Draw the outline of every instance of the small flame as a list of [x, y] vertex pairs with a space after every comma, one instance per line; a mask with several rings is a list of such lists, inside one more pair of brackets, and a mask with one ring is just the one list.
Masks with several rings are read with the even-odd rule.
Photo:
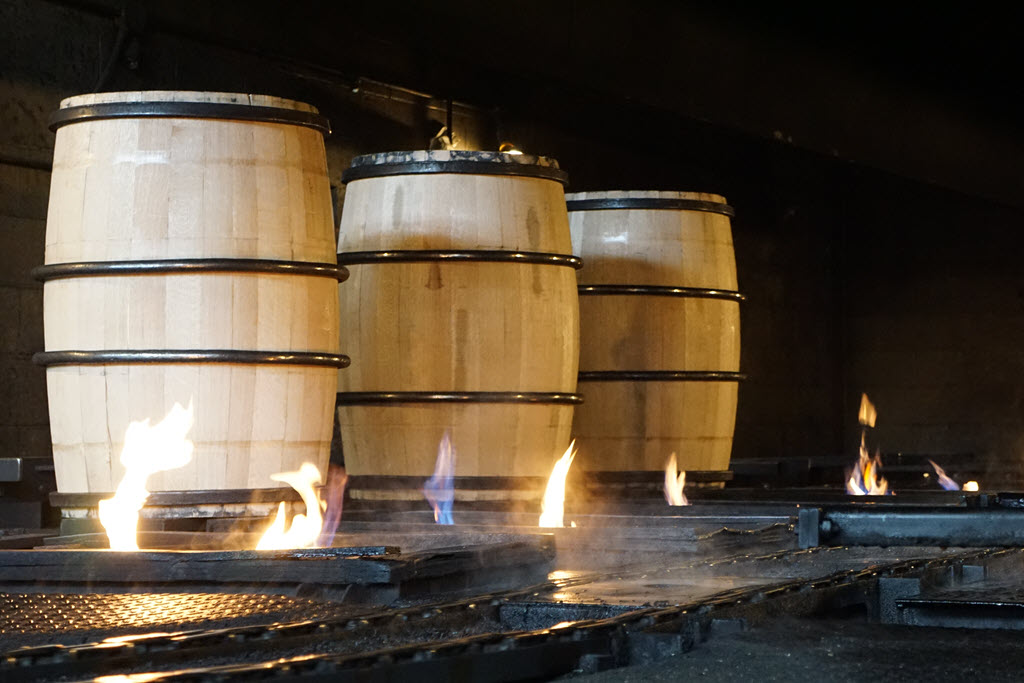
[[565, 487], [566, 478], [570, 467], [575, 456], [574, 445], [574, 440], [559, 460], [555, 463], [546, 488], [542, 503], [542, 512], [538, 526], [547, 528], [556, 527], [564, 527], [564, 509]]
[[865, 444], [865, 436], [862, 432], [862, 438], [858, 463], [851, 473], [846, 484], [847, 492], [852, 495], [890, 495], [886, 479], [880, 476], [881, 463], [880, 454], [876, 453], [874, 457], [869, 456]]
[[433, 507], [435, 522], [439, 524], [448, 525], [454, 525], [452, 513], [454, 498], [454, 489], [453, 478], [455, 467], [455, 452], [451, 444], [449, 435], [446, 431], [440, 443], [434, 473], [431, 478], [426, 481], [423, 490], [424, 495]]
[[137, 530], [139, 514], [149, 494], [145, 484], [149, 476], [157, 472], [180, 468], [191, 461], [194, 446], [192, 441], [185, 438], [193, 425], [193, 407], [191, 399], [187, 409], [176, 403], [162, 421], [150, 427], [150, 419], [130, 423], [126, 430], [120, 460], [126, 471], [112, 498], [99, 501], [99, 518], [108, 536], [111, 550], [122, 551], [138, 551]]
[[273, 480], [287, 483], [299, 493], [306, 507], [306, 513], [294, 515], [290, 528], [286, 528], [285, 503], [281, 501], [275, 518], [256, 546], [256, 550], [272, 550], [315, 547], [320, 536], [323, 525], [322, 508], [324, 504], [319, 498], [314, 485], [322, 480], [318, 467], [310, 463], [304, 463], [298, 471], [278, 473], [270, 476]]
[[962, 488], [963, 491], [968, 491], [975, 492], [979, 491], [979, 485], [977, 481], [972, 480], [965, 483]]
[[948, 491], [953, 490], [960, 491], [960, 487], [957, 482], [948, 476], [943, 469], [933, 461], [929, 459], [930, 464], [933, 466], [938, 477], [938, 482], [943, 489]]
[[862, 397], [858, 416], [859, 424], [869, 427], [874, 427], [876, 422], [877, 414], [875, 406], [871, 403], [866, 394], [862, 393]]
[[677, 476], [677, 455], [673, 452], [668, 459], [665, 472], [664, 493], [666, 500], [670, 506], [684, 506], [689, 505], [688, 501], [683, 491], [685, 485], [686, 471], [680, 471]]
[[332, 546], [335, 534], [340, 522], [342, 514], [345, 490], [348, 478], [345, 468], [334, 465], [330, 465], [327, 480], [325, 487], [326, 493], [324, 497], [325, 508], [323, 525], [316, 546], [323, 548]]

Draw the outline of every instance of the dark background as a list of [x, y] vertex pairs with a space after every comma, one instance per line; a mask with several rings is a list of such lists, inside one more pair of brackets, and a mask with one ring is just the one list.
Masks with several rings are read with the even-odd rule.
[[45, 122], [63, 97], [95, 90], [188, 89], [267, 93], [311, 102], [332, 120], [327, 160], [334, 185], [354, 154], [425, 147], [453, 99], [454, 127], [465, 148], [493, 149], [507, 139], [529, 152], [556, 157], [570, 175], [570, 190], [669, 189], [722, 193], [737, 210], [733, 224], [740, 289], [749, 297], [742, 310], [742, 369], [751, 377], [740, 389], [734, 458], [854, 454], [858, 397], [866, 391], [879, 409], [873, 440], [886, 452], [977, 455], [1006, 464], [1024, 460], [1024, 220], [1020, 15], [969, 8], [926, 11], [867, 3], [835, 4], [549, 0], [314, 2], [65, 0], [0, 0], [0, 382], [0, 455], [46, 456], [49, 446], [44, 372], [29, 361], [42, 346], [42, 289], [27, 273], [41, 263], [53, 138]]

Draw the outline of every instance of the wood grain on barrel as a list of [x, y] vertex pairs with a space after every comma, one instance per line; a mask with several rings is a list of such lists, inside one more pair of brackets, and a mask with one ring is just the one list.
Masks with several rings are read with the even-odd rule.
[[[318, 131], [298, 125], [202, 118], [126, 118], [73, 122], [57, 130], [46, 240], [45, 263], [190, 258], [237, 258], [334, 263], [334, 235], [323, 139]], [[58, 366], [46, 370], [58, 490], [65, 492], [112, 491], [124, 472], [118, 460], [126, 427], [134, 420], [160, 421], [176, 402], [195, 407], [193, 462], [185, 467], [150, 477], [152, 491], [278, 487], [268, 475], [312, 462], [324, 470], [328, 459], [337, 371], [332, 368], [213, 363], [209, 364], [129, 364]], [[96, 276], [54, 280], [44, 285], [46, 350], [192, 349], [338, 352], [337, 283], [327, 277], [218, 272], [199, 274]], [[127, 92], [78, 96], [62, 102], [61, 108], [115, 102], [212, 102], [274, 107], [315, 112], [309, 105], [267, 96], [185, 92]]]
[[[736, 410], [737, 382], [703, 381], [587, 381], [579, 387], [586, 400], [575, 412], [574, 433], [579, 445], [581, 466], [591, 470], [662, 470], [669, 455], [676, 451], [680, 470], [728, 470]], [[577, 276], [581, 284], [737, 290], [737, 277], [729, 216], [709, 211], [650, 209], [571, 210], [570, 225], [576, 254], [583, 257], [584, 267]], [[740, 356], [740, 316], [738, 300], [671, 296], [601, 294], [580, 296], [581, 334], [580, 371], [738, 371]], [[723, 196], [704, 193], [643, 191], [639, 192], [587, 192], [568, 195], [568, 200], [605, 199], [648, 199], [691, 200], [725, 204]]]
[[[573, 269], [544, 263], [436, 262], [351, 265], [351, 277], [341, 289], [342, 345], [353, 360], [352, 367], [339, 375], [339, 391], [516, 392], [574, 392], [578, 367], [578, 306]], [[348, 184], [341, 223], [338, 253], [391, 250], [490, 250], [571, 254], [571, 246], [562, 185], [551, 180], [529, 177], [441, 173], [364, 178]], [[338, 408], [346, 465], [350, 474], [431, 475], [440, 441], [447, 430], [457, 453], [457, 476], [546, 476], [569, 442], [572, 405], [410, 403], [398, 405], [343, 405]]]

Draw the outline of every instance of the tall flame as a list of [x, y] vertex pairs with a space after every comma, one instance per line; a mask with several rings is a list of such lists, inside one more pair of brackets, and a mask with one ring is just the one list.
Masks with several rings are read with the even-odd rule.
[[434, 518], [436, 523], [446, 525], [454, 524], [452, 513], [454, 498], [454, 488], [453, 479], [455, 468], [455, 452], [451, 444], [449, 434], [445, 432], [439, 445], [438, 454], [433, 475], [426, 482], [423, 489], [423, 493], [434, 509]]
[[687, 506], [689, 503], [683, 491], [685, 485], [686, 473], [684, 470], [677, 473], [677, 454], [673, 452], [668, 459], [665, 472], [664, 493], [666, 500], [670, 506]]
[[272, 550], [316, 547], [323, 526], [322, 503], [314, 486], [321, 481], [321, 475], [317, 467], [310, 463], [304, 463], [298, 471], [278, 473], [270, 476], [273, 480], [287, 483], [299, 493], [306, 507], [306, 514], [295, 514], [290, 527], [286, 529], [286, 520], [285, 503], [281, 501], [275, 518], [256, 546], [256, 550]]
[[542, 512], [539, 522], [539, 527], [564, 527], [564, 503], [566, 478], [570, 467], [575, 456], [574, 445], [573, 441], [559, 460], [555, 464], [548, 481], [542, 503]]
[[99, 519], [107, 534], [112, 551], [138, 551], [137, 530], [139, 514], [149, 494], [146, 485], [149, 476], [157, 472], [179, 468], [191, 461], [194, 446], [192, 441], [185, 438], [193, 425], [193, 405], [191, 399], [187, 409], [176, 403], [162, 421], [150, 427], [150, 419], [130, 423], [126, 430], [120, 460], [126, 471], [112, 498], [99, 501]]
[[863, 392], [858, 414], [858, 421], [863, 427], [858, 462], [856, 466], [850, 471], [846, 485], [847, 492], [852, 495], [885, 495], [889, 494], [887, 481], [879, 474], [881, 467], [880, 453], [871, 458], [866, 447], [866, 434], [867, 428], [875, 426], [877, 415], [876, 408]]

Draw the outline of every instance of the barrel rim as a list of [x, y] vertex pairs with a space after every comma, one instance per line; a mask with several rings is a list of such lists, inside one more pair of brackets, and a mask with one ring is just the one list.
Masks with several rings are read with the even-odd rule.
[[449, 262], [478, 262], [515, 263], [566, 266], [579, 270], [584, 266], [581, 258], [573, 255], [544, 252], [533, 252], [510, 250], [381, 250], [379, 251], [358, 251], [338, 253], [336, 257], [339, 264], [352, 265], [379, 263]]
[[568, 185], [568, 174], [559, 167], [557, 160], [549, 157], [530, 155], [515, 155], [499, 152], [451, 150], [420, 150], [416, 151], [389, 152], [356, 156], [342, 175], [342, 183], [348, 183], [358, 180], [398, 175], [431, 174], [462, 174], [528, 177], [555, 181], [564, 185]]
[[735, 218], [735, 210], [728, 204], [704, 200], [650, 197], [610, 197], [607, 198], [581, 199], [577, 200], [567, 199], [567, 212], [610, 210], [659, 210], [692, 211], [715, 213]]
[[434, 392], [424, 391], [380, 391], [376, 392], [337, 392], [336, 405], [356, 406], [361, 405], [385, 405], [415, 403], [469, 403], [492, 404], [498, 403], [519, 404], [544, 404], [577, 405], [583, 403], [583, 397], [579, 394], [564, 392], [514, 392], [468, 391]]
[[618, 370], [614, 371], [580, 371], [578, 377], [579, 382], [640, 381], [649, 381], [654, 382], [665, 381], [737, 382], [746, 380], [748, 376], [744, 373], [729, 371], [659, 371], [637, 370]]
[[348, 279], [349, 272], [344, 266], [334, 263], [254, 259], [214, 258], [190, 259], [159, 259], [71, 262], [48, 264], [31, 269], [32, 278], [44, 282], [60, 279], [101, 276], [212, 273], [246, 273], [292, 275], [326, 277], [342, 282]]
[[675, 287], [667, 286], [641, 285], [608, 284], [579, 284], [578, 289], [579, 296], [596, 295], [607, 295], [611, 296], [626, 295], [643, 295], [688, 298], [716, 299], [740, 302], [746, 301], [746, 296], [737, 291], [711, 288]]
[[279, 107], [230, 103], [150, 101], [134, 102], [115, 102], [73, 106], [59, 109], [52, 114], [49, 121], [49, 130], [54, 131], [71, 124], [123, 118], [183, 118], [214, 119], [249, 122], [295, 125], [313, 129], [326, 136], [331, 134], [329, 121], [318, 113]]
[[224, 350], [167, 349], [155, 350], [64, 350], [39, 352], [33, 355], [33, 363], [45, 367], [72, 365], [151, 364], [229, 363], [233, 364], [299, 366], [342, 368], [350, 366], [350, 358], [344, 355], [320, 352]]

